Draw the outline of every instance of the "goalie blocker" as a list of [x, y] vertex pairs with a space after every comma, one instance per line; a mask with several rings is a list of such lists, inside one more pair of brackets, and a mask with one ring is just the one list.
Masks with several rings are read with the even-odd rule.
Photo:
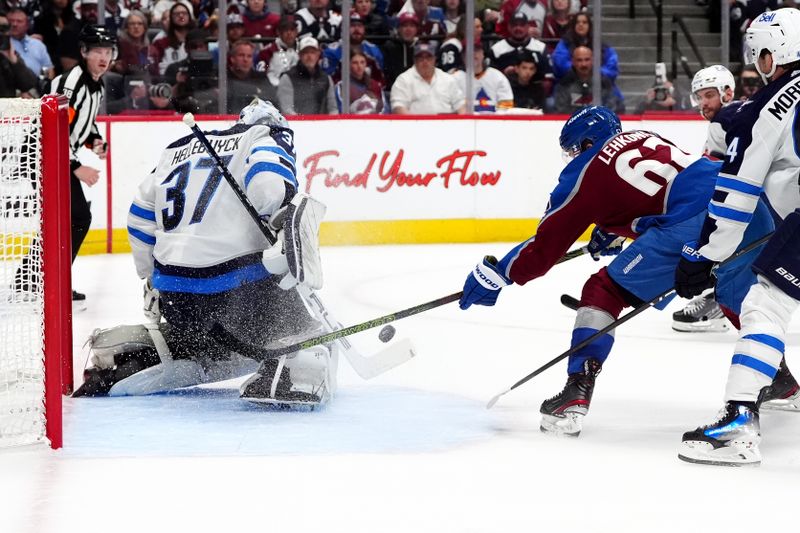
[[276, 275], [286, 274], [281, 281], [281, 287], [287, 290], [298, 283], [312, 290], [320, 289], [323, 284], [323, 277], [319, 246], [319, 237], [320, 225], [326, 211], [325, 205], [304, 193], [297, 193], [287, 206], [271, 217], [268, 225], [271, 230], [277, 232], [277, 240], [276, 245], [264, 251], [263, 262], [269, 272]]

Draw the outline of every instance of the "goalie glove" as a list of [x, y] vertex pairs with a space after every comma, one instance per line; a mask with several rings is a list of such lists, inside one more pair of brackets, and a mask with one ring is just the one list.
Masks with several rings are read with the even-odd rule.
[[288, 291], [299, 283], [312, 290], [322, 288], [322, 269], [319, 251], [319, 228], [326, 209], [325, 205], [303, 193], [297, 193], [289, 204], [275, 213], [269, 220], [268, 225], [271, 230], [277, 233], [277, 243], [263, 252], [262, 262], [269, 273], [283, 276], [278, 286]]
[[[325, 205], [304, 193], [297, 193], [287, 207], [286, 215], [283, 221], [283, 228], [284, 240], [283, 245], [288, 265], [289, 274], [281, 281], [281, 288], [288, 289], [299, 283], [312, 290], [321, 289], [323, 282], [322, 268], [319, 250], [319, 235], [320, 225], [326, 211]], [[289, 275], [296, 281], [290, 284], [286, 281]]]
[[156, 323], [160, 322], [161, 317], [160, 308], [160, 296], [159, 291], [152, 286], [152, 281], [149, 276], [145, 281], [143, 289], [143, 314], [149, 322]]

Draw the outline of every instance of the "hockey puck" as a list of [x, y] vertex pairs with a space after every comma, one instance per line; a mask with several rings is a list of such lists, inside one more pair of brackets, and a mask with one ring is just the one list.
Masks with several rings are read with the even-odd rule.
[[397, 330], [391, 325], [386, 325], [380, 330], [378, 337], [380, 341], [384, 343], [388, 343], [394, 336]]

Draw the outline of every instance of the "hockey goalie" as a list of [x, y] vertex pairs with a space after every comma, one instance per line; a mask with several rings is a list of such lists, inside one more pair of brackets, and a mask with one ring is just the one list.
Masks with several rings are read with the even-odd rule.
[[315, 406], [327, 403], [336, 391], [337, 350], [334, 344], [319, 345], [276, 358], [246, 357], [240, 347], [290, 344], [325, 332], [324, 324], [311, 315], [314, 309], [304, 300], [322, 285], [318, 232], [325, 205], [298, 191], [293, 133], [285, 119], [271, 103], [256, 99], [242, 110], [238, 122], [228, 130], [208, 132], [208, 140], [254, 208], [278, 239], [272, 247], [223, 176], [223, 172], [195, 135], [184, 136], [166, 147], [155, 170], [141, 183], [128, 215], [128, 232], [137, 272], [144, 281], [144, 312], [148, 323], [96, 331], [91, 338], [91, 366], [84, 371], [84, 382], [74, 396], [150, 394], [255, 373], [242, 384], [240, 394], [243, 399], [270, 404]]

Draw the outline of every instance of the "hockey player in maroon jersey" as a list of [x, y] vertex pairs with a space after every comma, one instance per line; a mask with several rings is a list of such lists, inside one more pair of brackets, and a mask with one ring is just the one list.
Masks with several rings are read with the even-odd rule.
[[[713, 191], [719, 163], [706, 158], [695, 160], [669, 141], [651, 132], [636, 130], [622, 132], [618, 117], [606, 108], [594, 106], [575, 111], [562, 129], [560, 143], [566, 154], [574, 158], [562, 171], [535, 236], [518, 245], [499, 261], [491, 256], [486, 256], [466, 279], [460, 305], [464, 310], [474, 304], [493, 306], [502, 287], [513, 283], [521, 285], [545, 274], [568, 249], [592, 224], [596, 225], [588, 248], [593, 256], [619, 254], [611, 263], [589, 278], [584, 286], [572, 336], [572, 346], [576, 345], [615, 321], [624, 307], [638, 306], [672, 287], [675, 267], [680, 260], [682, 247], [701, 227]], [[613, 330], [569, 357], [567, 384], [562, 391], [541, 404], [541, 431], [576, 436], [580, 433], [582, 420], [588, 411], [596, 378], [614, 343]], [[748, 267], [756, 252], [751, 252], [718, 269], [717, 300], [735, 313], [739, 312], [741, 301], [755, 277]], [[760, 205], [743, 241], [745, 246], [774, 229], [767, 206]], [[636, 240], [620, 253], [623, 237]], [[663, 309], [668, 300], [657, 306]]]

